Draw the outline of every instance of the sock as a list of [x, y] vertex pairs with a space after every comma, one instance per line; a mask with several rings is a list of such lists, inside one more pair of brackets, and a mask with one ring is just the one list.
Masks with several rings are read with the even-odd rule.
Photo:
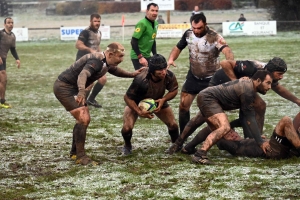
[[133, 146], [131, 144], [132, 133], [132, 129], [130, 132], [125, 132], [124, 133], [123, 128], [121, 132], [125, 143], [125, 146], [129, 147]]
[[179, 122], [180, 130], [180, 134], [182, 133], [187, 123], [189, 122], [190, 118], [190, 111], [186, 111], [188, 112], [180, 112], [179, 115]]
[[200, 150], [200, 149], [194, 154], [197, 158], [198, 157], [206, 156], [207, 154], [207, 152], [203, 150]]
[[231, 128], [240, 127], [241, 127], [241, 123], [239, 118], [237, 119], [236, 119], [230, 122], [230, 124]]
[[172, 143], [175, 143], [177, 139], [179, 136], [178, 129], [174, 130], [169, 130], [169, 134], [171, 138]]
[[85, 151], [84, 147], [86, 138], [86, 135], [87, 125], [79, 124], [75, 124], [74, 128], [74, 132], [76, 148], [76, 152], [77, 158], [80, 158], [85, 155]]
[[199, 131], [199, 132], [193, 139], [193, 140], [188, 143], [184, 148], [187, 150], [193, 150], [196, 146], [204, 141], [205, 141], [205, 140], [210, 133], [211, 131], [209, 127], [206, 127]]
[[76, 150], [75, 135], [75, 131], [76, 123], [73, 129], [72, 145], [71, 147], [70, 154], [71, 155], [76, 155]]
[[102, 89], [104, 86], [105, 85], [101, 85], [98, 81], [94, 86], [88, 99], [88, 100], [92, 101], [96, 99], [95, 98]]

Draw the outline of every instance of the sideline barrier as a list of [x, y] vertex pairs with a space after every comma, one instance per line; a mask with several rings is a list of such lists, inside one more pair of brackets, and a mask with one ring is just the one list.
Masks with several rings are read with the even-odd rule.
[[254, 35], [252, 36], [259, 35], [276, 35], [277, 33], [277, 26], [276, 21], [240, 21], [236, 22], [223, 22], [222, 25], [223, 32], [223, 36], [228, 36], [228, 35], [232, 36], [243, 35]]
[[16, 37], [16, 41], [28, 41], [28, 28], [13, 28], [12, 32], [14, 33]]
[[183, 34], [185, 30], [189, 29], [191, 27], [190, 24], [184, 23], [180, 24], [159, 24], [156, 38], [178, 38], [182, 37]]
[[[63, 40], [77, 40], [79, 35], [81, 31], [85, 29], [87, 27], [60, 27], [60, 39]], [[100, 30], [102, 34], [102, 38], [100, 39], [110, 39], [110, 26], [100, 26], [99, 30]]]

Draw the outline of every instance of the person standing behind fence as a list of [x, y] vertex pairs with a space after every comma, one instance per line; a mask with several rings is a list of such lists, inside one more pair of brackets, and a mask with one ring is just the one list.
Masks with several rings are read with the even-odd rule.
[[[101, 16], [98, 14], [91, 14], [90, 17], [90, 26], [85, 29], [80, 33], [77, 41], [75, 47], [78, 49], [76, 57], [76, 61], [82, 57], [83, 56], [90, 53], [100, 52], [100, 48], [101, 38], [102, 35], [100, 30], [99, 29], [101, 21]], [[95, 99], [98, 94], [102, 89], [106, 83], [107, 79], [106, 75], [105, 75], [98, 79], [98, 80], [94, 86], [90, 95], [89, 96], [87, 100], [87, 104], [93, 106], [97, 108], [101, 108], [102, 107]]]
[[245, 19], [244, 14], [241, 13], [239, 18], [238, 21], [246, 21], [246, 17]]
[[0, 31], [0, 97], [1, 101], [0, 104], [0, 108], [11, 108], [11, 105], [5, 102], [5, 96], [7, 80], [6, 68], [6, 64], [7, 54], [10, 49], [11, 53], [16, 60], [17, 67], [20, 68], [20, 60], [17, 53], [16, 48], [16, 38], [13, 32], [12, 31], [14, 24], [13, 19], [9, 17], [8, 17], [4, 19], [4, 29]]
[[162, 15], [159, 15], [157, 20], [158, 24], [165, 24], [165, 22], [162, 18]]
[[153, 3], [151, 3], [147, 5], [146, 15], [145, 18], [141, 20], [136, 24], [135, 29], [135, 30], [132, 37], [131, 42], [132, 49], [131, 50], [130, 55], [133, 65], [136, 70], [142, 67], [143, 66], [148, 66], [148, 61], [150, 58], [151, 51], [153, 55], [157, 54], [156, 47], [156, 41], [155, 41], [157, 33], [158, 26], [158, 22], [156, 20], [158, 13], [159, 8], [157, 4]]

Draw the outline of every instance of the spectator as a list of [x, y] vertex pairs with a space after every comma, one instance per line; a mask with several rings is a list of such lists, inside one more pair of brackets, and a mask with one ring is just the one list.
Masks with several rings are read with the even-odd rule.
[[241, 13], [239, 18], [238, 21], [247, 21], [245, 17], [244, 18], [244, 14]]
[[162, 18], [162, 15], [159, 15], [157, 20], [158, 24], [165, 24], [165, 22]]
[[192, 12], [192, 16], [196, 14], [204, 13], [202, 11], [201, 13], [198, 5], [195, 5], [194, 10]]

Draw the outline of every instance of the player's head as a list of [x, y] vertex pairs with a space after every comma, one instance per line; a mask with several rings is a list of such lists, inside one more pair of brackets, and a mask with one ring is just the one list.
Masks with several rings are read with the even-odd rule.
[[147, 5], [146, 16], [147, 18], [152, 21], [156, 20], [158, 13], [159, 8], [157, 4], [155, 3], [150, 3]]
[[122, 62], [124, 58], [125, 54], [125, 50], [122, 44], [121, 44], [117, 42], [112, 42], [114, 43], [109, 44], [104, 52], [106, 57], [106, 60], [109, 66], [110, 65], [115, 66]]
[[284, 60], [278, 57], [275, 57], [272, 59], [266, 64], [265, 69], [271, 72], [273, 80], [275, 80], [277, 81], [282, 79], [283, 78], [283, 74], [287, 71], [287, 66]]
[[163, 79], [165, 77], [167, 70], [167, 62], [163, 55], [158, 54], [154, 54], [149, 60], [148, 65], [149, 69], [149, 73], [150, 73], [154, 76], [159, 79]]
[[250, 78], [252, 79], [254, 84], [256, 88], [256, 91], [263, 95], [266, 94], [269, 89], [271, 89], [272, 80], [273, 80], [270, 72], [265, 70], [259, 70]]
[[6, 17], [4, 20], [4, 26], [6, 31], [10, 32], [13, 28], [14, 23], [12, 18], [10, 17]]
[[191, 17], [191, 26], [192, 30], [195, 35], [195, 36], [200, 37], [202, 37], [206, 32], [206, 18], [204, 14], [202, 13], [198, 13], [200, 14], [196, 14]]
[[284, 72], [284, 74], [287, 70], [287, 66], [284, 60], [278, 57], [275, 57], [269, 61], [266, 65], [265, 67], [269, 72], [273, 72], [275, 71]]
[[91, 14], [90, 17], [90, 28], [94, 30], [98, 30], [100, 26], [101, 20], [101, 16], [99, 14], [95, 13], [93, 14]]

